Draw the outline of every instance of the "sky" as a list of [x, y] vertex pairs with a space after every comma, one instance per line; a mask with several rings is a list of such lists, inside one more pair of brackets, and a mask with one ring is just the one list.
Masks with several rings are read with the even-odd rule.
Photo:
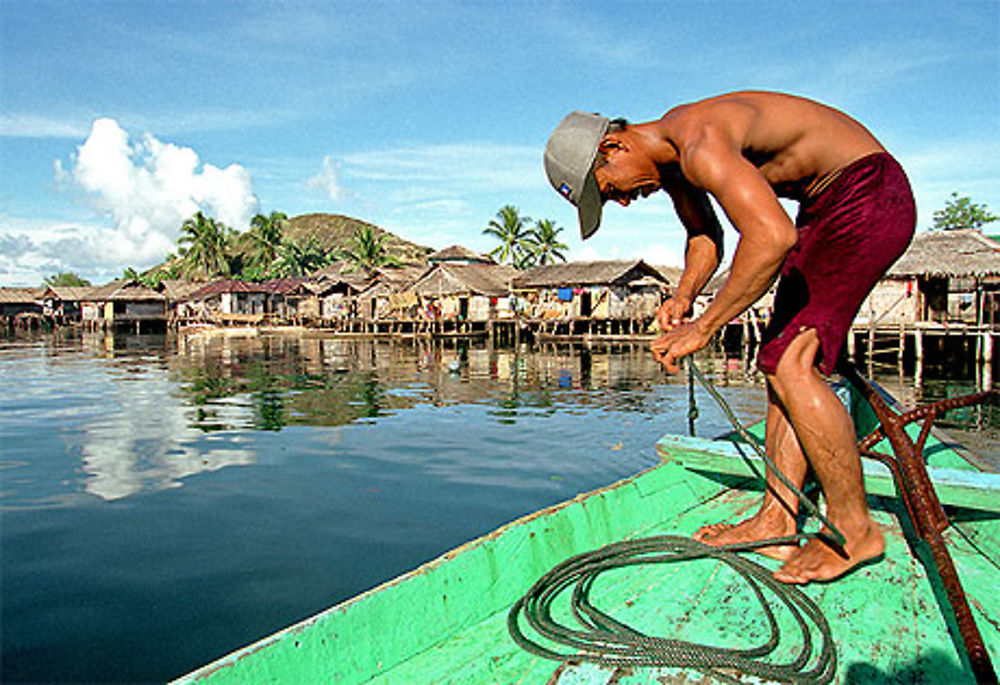
[[[734, 90], [757, 89], [796, 93], [842, 109], [866, 125], [906, 168], [917, 197], [920, 229], [926, 229], [954, 191], [1000, 214], [1000, 3], [995, 0], [760, 2], [753, 0], [659, 0], [646, 2], [446, 1], [299, 2], [2, 0], [0, 9], [0, 285], [39, 285], [46, 276], [69, 270], [97, 283], [159, 263], [175, 246], [183, 220], [200, 210], [241, 231], [257, 213], [341, 213], [370, 222], [413, 242], [439, 249], [457, 243], [485, 253], [497, 244], [482, 232], [503, 205], [514, 205], [524, 217], [554, 220], [573, 260], [643, 258], [655, 264], [682, 265], [684, 233], [663, 193], [624, 208], [608, 205], [599, 233], [581, 242], [574, 208], [549, 187], [541, 163], [545, 141], [563, 116], [575, 108], [640, 121], [658, 118], [675, 105]], [[727, 227], [727, 254], [739, 236]]]

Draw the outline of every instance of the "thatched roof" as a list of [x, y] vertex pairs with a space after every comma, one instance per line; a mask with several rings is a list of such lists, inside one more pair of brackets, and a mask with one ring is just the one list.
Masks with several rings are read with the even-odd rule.
[[470, 249], [460, 245], [453, 245], [428, 255], [427, 260], [432, 264], [446, 262], [477, 263], [494, 264], [495, 260], [487, 255], [477, 253]]
[[7, 304], [30, 304], [41, 298], [45, 292], [45, 288], [17, 287], [0, 287], [0, 303]]
[[45, 299], [57, 299], [66, 302], [79, 302], [88, 299], [93, 290], [93, 286], [48, 286], [44, 289], [42, 297]]
[[676, 287], [683, 272], [683, 268], [674, 266], [658, 265], [652, 265], [670, 285]]
[[1000, 275], [1000, 243], [985, 236], [977, 229], [958, 229], [921, 232], [915, 235], [911, 245], [898, 261], [891, 267], [887, 276], [899, 278], [922, 276], [963, 278], [993, 276]]
[[407, 289], [417, 294], [425, 296], [445, 296], [469, 294], [504, 297], [509, 294], [511, 280], [517, 275], [518, 271], [509, 265], [491, 264], [464, 264], [438, 263]]
[[160, 282], [160, 287], [161, 291], [166, 298], [171, 301], [180, 301], [187, 298], [207, 284], [203, 281], [191, 281], [180, 279], [165, 279]]
[[535, 267], [524, 272], [514, 280], [514, 287], [521, 288], [604, 285], [624, 285], [648, 276], [667, 285], [669, 280], [659, 270], [647, 264], [641, 259], [635, 260], [618, 260], [579, 262], [571, 262]]
[[118, 279], [104, 285], [93, 288], [83, 301], [91, 302], [120, 301], [161, 301], [166, 299], [162, 294], [133, 280]]
[[309, 274], [310, 279], [321, 280], [342, 275], [346, 273], [351, 273], [350, 269], [352, 265], [346, 260], [336, 260], [317, 270]]
[[377, 282], [385, 283], [388, 287], [390, 291], [398, 292], [406, 289], [429, 270], [429, 267], [411, 266], [403, 267], [386, 267], [380, 268], [375, 271], [374, 278]]

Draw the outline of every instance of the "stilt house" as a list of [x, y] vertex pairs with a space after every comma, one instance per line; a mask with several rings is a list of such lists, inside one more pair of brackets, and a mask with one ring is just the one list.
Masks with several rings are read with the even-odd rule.
[[636, 320], [652, 317], [664, 296], [668, 294], [674, 286], [660, 270], [639, 259], [561, 263], [535, 267], [524, 272], [514, 279], [512, 287], [515, 294], [523, 300], [524, 313], [530, 318], [551, 319], [603, 319]]
[[862, 306], [857, 322], [879, 325], [908, 324], [923, 322], [1000, 325], [1000, 243], [983, 235], [979, 229], [921, 231], [914, 238], [908, 249], [892, 267]]

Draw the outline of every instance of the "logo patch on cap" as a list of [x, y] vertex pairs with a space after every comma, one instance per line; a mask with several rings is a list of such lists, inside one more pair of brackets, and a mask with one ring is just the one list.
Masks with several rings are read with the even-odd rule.
[[560, 186], [559, 191], [562, 195], [568, 199], [570, 199], [571, 194], [572, 190], [568, 184], [564, 183]]

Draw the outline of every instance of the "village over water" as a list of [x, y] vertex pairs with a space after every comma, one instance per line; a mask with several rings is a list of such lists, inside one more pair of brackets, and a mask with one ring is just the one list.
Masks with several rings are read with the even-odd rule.
[[[292, 327], [315, 329], [343, 336], [481, 338], [506, 344], [534, 340], [578, 342], [647, 340], [657, 334], [656, 309], [675, 290], [682, 269], [648, 263], [642, 259], [556, 262], [520, 269], [460, 245], [455, 245], [371, 268], [339, 258], [305, 275], [262, 280], [162, 278], [152, 283], [136, 274], [96, 286], [0, 287], [0, 328], [8, 334], [57, 327], [136, 332]], [[973, 228], [918, 232], [909, 248], [861, 306], [848, 342], [849, 352], [872, 363], [936, 363], [954, 357], [991, 370], [1000, 303], [1000, 243]], [[719, 333], [719, 343], [745, 355], [755, 346], [768, 319], [773, 291]], [[705, 308], [726, 278], [724, 271], [715, 276], [693, 306], [695, 315]]]

